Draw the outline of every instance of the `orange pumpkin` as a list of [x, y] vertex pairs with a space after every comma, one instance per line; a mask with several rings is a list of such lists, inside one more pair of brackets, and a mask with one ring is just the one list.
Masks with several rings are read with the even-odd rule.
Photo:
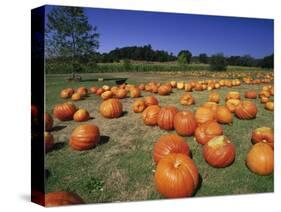
[[117, 99], [110, 99], [103, 101], [101, 105], [100, 106], [100, 113], [106, 118], [117, 118], [121, 116], [123, 112], [123, 107], [121, 101]]
[[205, 107], [199, 107], [195, 112], [195, 119], [197, 123], [198, 124], [200, 125], [206, 123], [206, 122], [215, 120], [215, 115], [214, 111], [209, 108]]
[[205, 144], [213, 138], [220, 135], [223, 135], [223, 130], [221, 126], [215, 121], [210, 121], [203, 124], [196, 128], [195, 133], [195, 140], [199, 143], [203, 145]]
[[94, 94], [96, 93], [98, 88], [95, 86], [93, 86], [90, 88], [90, 92]]
[[161, 85], [158, 89], [158, 93], [159, 95], [163, 95], [164, 96], [165, 95], [169, 95], [171, 91], [171, 88], [169, 86], [165, 85]]
[[192, 196], [198, 185], [199, 181], [199, 173], [197, 168], [193, 160], [185, 154], [180, 154], [172, 153], [161, 159], [157, 165], [155, 176], [155, 181], [157, 190], [164, 196], [168, 198], [173, 198], [188, 197]]
[[173, 80], [173, 81], [170, 82], [170, 85], [173, 87], [171, 88], [176, 88], [177, 86], [177, 82]]
[[88, 89], [85, 87], [79, 87], [76, 91], [76, 93], [79, 93], [81, 97], [86, 97], [88, 93]]
[[248, 101], [244, 101], [242, 102], [236, 107], [235, 112], [236, 116], [240, 119], [251, 119], [255, 118], [258, 111], [256, 106], [255, 103]]
[[146, 96], [145, 98], [144, 96], [144, 101], [146, 106], [154, 105], [158, 105], [159, 103], [156, 97], [154, 96]]
[[77, 109], [75, 105], [73, 103], [67, 102], [66, 103], [58, 104], [54, 106], [53, 113], [54, 117], [55, 117], [61, 121], [65, 121], [72, 120], [73, 118], [73, 116]]
[[272, 147], [274, 147], [274, 133], [272, 128], [266, 127], [262, 127], [255, 129], [252, 133], [252, 139], [251, 139], [253, 144], [260, 143], [258, 142], [263, 142], [267, 143]]
[[224, 136], [216, 136], [203, 146], [203, 155], [207, 163], [212, 166], [218, 168], [223, 168], [230, 165], [234, 160], [235, 158], [235, 148], [233, 144]]
[[53, 119], [51, 115], [46, 112], [44, 115], [45, 129], [46, 131], [50, 131], [52, 129], [53, 125]]
[[182, 80], [181, 82], [177, 82], [177, 89], [184, 89], [184, 86], [185, 84]]
[[74, 93], [71, 97], [71, 98], [73, 101], [77, 101], [81, 99], [81, 97], [80, 93]]
[[269, 102], [271, 100], [267, 97], [263, 96], [260, 98], [261, 103], [263, 104]]
[[268, 97], [269, 99], [270, 95], [270, 92], [267, 90], [262, 90], [259, 94], [260, 99], [262, 97]]
[[183, 137], [179, 136], [175, 134], [168, 134], [160, 136], [160, 137], [154, 145], [153, 156], [155, 163], [157, 163], [164, 157], [169, 154], [174, 153], [181, 153], [190, 156], [190, 150], [188, 144]]
[[130, 92], [130, 97], [132, 98], [136, 98], [141, 96], [141, 91], [137, 88], [134, 87], [129, 90]]
[[115, 96], [116, 94], [116, 98], [121, 99], [125, 98], [127, 95], [127, 91], [124, 89], [121, 88], [117, 90]]
[[190, 93], [186, 93], [180, 97], [180, 104], [185, 105], [190, 105], [195, 104], [195, 101], [193, 97]]
[[146, 107], [144, 100], [140, 99], [137, 100], [133, 103], [132, 108], [135, 113], [138, 113], [143, 112]]
[[218, 106], [216, 112], [216, 119], [219, 123], [224, 124], [228, 124], [232, 122], [233, 120], [233, 116], [231, 112], [229, 111], [227, 107], [223, 106]]
[[209, 94], [208, 101], [211, 102], [219, 103], [220, 101], [220, 97], [218, 93], [214, 92], [213, 92]]
[[218, 106], [218, 104], [214, 102], [204, 102], [206, 103], [202, 104], [202, 107], [205, 107], [210, 109], [215, 113], [216, 113]]
[[152, 105], [150, 106], [149, 106], [143, 111], [142, 116], [143, 121], [145, 125], [147, 125], [152, 126], [157, 125], [158, 114], [160, 110], [161, 109], [159, 105]]
[[169, 130], [173, 130], [174, 128], [174, 118], [176, 114], [178, 111], [176, 107], [172, 106], [165, 106], [167, 107], [162, 107], [159, 112], [158, 116], [157, 121], [158, 126], [162, 129]]
[[65, 98], [70, 98], [72, 94], [72, 89], [71, 91], [68, 87], [67, 89], [63, 89], [60, 93], [60, 98], [67, 99]]
[[104, 91], [104, 89], [102, 88], [98, 88], [96, 92], [96, 94], [100, 96]]
[[113, 95], [112, 91], [106, 91], [102, 93], [101, 96], [102, 99], [105, 100], [109, 99], [113, 97]]
[[88, 120], [90, 116], [88, 111], [84, 109], [80, 109], [76, 111], [73, 117], [74, 120], [78, 122], [88, 121], [86, 120]]
[[273, 150], [270, 145], [269, 145], [265, 143], [261, 142], [254, 145], [253, 146], [249, 152], [247, 156], [246, 163], [249, 169], [253, 172], [259, 175], [269, 175], [273, 172], [274, 168], [274, 154]]
[[265, 105], [265, 109], [270, 111], [274, 111], [274, 103], [271, 101], [267, 102]]
[[230, 99], [239, 99], [240, 101], [240, 93], [235, 91], [232, 91], [228, 92], [228, 93], [225, 99], [226, 99], [226, 101]]
[[141, 84], [137, 87], [141, 90], [145, 90], [145, 85], [143, 84]]
[[54, 138], [52, 134], [48, 132], [44, 132], [45, 148], [46, 152], [48, 152], [53, 148], [54, 144]]
[[194, 89], [196, 91], [203, 91], [203, 87], [202, 84], [198, 83], [196, 83]]
[[246, 97], [244, 98], [252, 99], [256, 99], [257, 97], [257, 93], [254, 91], [246, 91], [244, 95]]
[[99, 143], [100, 139], [100, 135], [99, 128], [96, 126], [92, 124], [86, 124], [78, 126], [74, 129], [71, 135], [69, 143], [72, 149], [81, 151], [82, 150], [86, 150], [90, 149], [94, 147]]
[[74, 193], [70, 192], [50, 192], [52, 193], [47, 193], [45, 196], [45, 203], [44, 205], [48, 207], [57, 206], [69, 205], [80, 204], [84, 204], [84, 202], [81, 197]]
[[183, 111], [177, 113], [174, 118], [174, 127], [176, 131], [179, 135], [185, 136], [189, 136], [193, 135], [197, 126], [197, 125], [196, 121], [192, 112], [188, 111]]
[[236, 108], [240, 103], [241, 101], [237, 99], [231, 99], [227, 100], [227, 101], [225, 105], [229, 110], [229, 111], [233, 113], [233, 111], [234, 113]]

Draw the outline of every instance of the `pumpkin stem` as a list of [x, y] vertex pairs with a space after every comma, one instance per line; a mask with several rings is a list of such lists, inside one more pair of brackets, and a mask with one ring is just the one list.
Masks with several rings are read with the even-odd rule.
[[181, 162], [179, 161], [175, 161], [174, 166], [175, 168], [179, 168], [181, 166]]

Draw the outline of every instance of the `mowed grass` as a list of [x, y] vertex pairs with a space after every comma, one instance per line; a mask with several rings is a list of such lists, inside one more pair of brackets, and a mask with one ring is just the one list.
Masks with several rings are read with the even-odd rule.
[[[81, 124], [73, 121], [61, 122], [55, 119], [52, 133], [55, 138], [55, 149], [46, 155], [46, 167], [47, 171], [46, 186], [46, 192], [65, 190], [76, 192], [88, 203], [128, 201], [158, 199], [164, 198], [156, 191], [154, 180], [155, 165], [152, 157], [153, 145], [161, 135], [176, 132], [162, 130], [157, 127], [150, 127], [143, 124], [140, 114], [135, 113], [131, 110], [131, 106], [135, 99], [129, 98], [121, 100], [126, 113], [118, 119], [105, 119], [99, 114], [100, 97], [91, 95], [83, 101], [74, 102], [78, 107], [87, 109], [93, 118], [85, 123], [93, 123], [98, 126], [102, 135], [101, 142], [96, 148], [86, 151], [73, 151], [68, 144], [71, 133], [74, 128]], [[273, 127], [273, 113], [264, 109], [262, 104], [257, 100], [250, 100], [255, 102], [258, 108], [257, 118], [253, 120], [240, 120], [235, 117], [232, 125], [223, 125], [225, 135], [232, 141], [236, 148], [236, 158], [234, 163], [227, 168], [217, 169], [210, 166], [205, 162], [202, 153], [202, 147], [194, 141], [194, 137], [184, 137], [189, 145], [195, 162], [199, 170], [201, 178], [201, 182], [194, 197], [253, 193], [270, 192], [274, 191], [273, 176], [258, 176], [249, 171], [245, 164], [246, 155], [252, 145], [250, 140], [252, 129], [263, 126]], [[70, 83], [66, 81], [67, 75], [46, 75], [46, 110], [50, 113], [55, 104], [66, 101], [59, 98], [59, 93], [62, 88], [70, 87], [77, 88], [81, 86], [89, 87], [93, 85], [100, 86], [106, 84], [115, 86], [115, 81], [106, 81], [102, 82], [92, 81], [76, 82]], [[187, 81], [191, 79], [199, 79], [193, 75], [180, 74], [122, 73], [114, 74], [90, 74], [82, 75], [83, 79], [90, 79], [98, 77], [110, 78], [115, 77], [128, 77], [128, 83], [138, 84], [153, 80], [163, 82], [167, 82], [171, 80], [180, 80]], [[156, 95], [162, 105], [174, 105], [180, 110], [194, 110], [203, 103], [207, 101], [210, 91], [196, 92], [192, 93], [196, 101], [195, 105], [189, 107], [180, 105], [178, 100], [185, 91], [174, 89], [172, 94], [168, 96], [162, 96]], [[224, 104], [224, 98], [227, 92], [234, 90], [240, 92], [242, 96], [245, 90], [254, 90], [259, 91], [263, 85], [243, 85], [238, 87], [219, 89], [215, 91], [221, 95], [221, 104]], [[142, 92], [143, 96], [151, 95], [150, 93]], [[202, 75], [201, 80], [211, 77]]]

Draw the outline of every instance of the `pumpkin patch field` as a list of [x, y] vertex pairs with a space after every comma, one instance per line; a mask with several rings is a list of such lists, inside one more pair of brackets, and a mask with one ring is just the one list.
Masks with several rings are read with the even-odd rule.
[[[81, 82], [67, 81], [67, 75], [46, 74], [46, 99], [45, 132], [46, 155], [45, 160], [46, 178], [45, 185], [47, 193], [58, 192], [72, 192], [78, 202], [94, 203], [128, 201], [149, 200], [173, 198], [212, 196], [270, 192], [274, 192], [274, 163], [273, 159], [274, 145], [273, 127], [274, 117], [274, 76], [272, 71], [253, 71], [243, 72], [239, 70], [223, 72], [199, 72], [152, 73], [148, 72], [126, 73], [95, 73], [81, 74]], [[124, 84], [116, 83], [118, 78], [127, 80]]]

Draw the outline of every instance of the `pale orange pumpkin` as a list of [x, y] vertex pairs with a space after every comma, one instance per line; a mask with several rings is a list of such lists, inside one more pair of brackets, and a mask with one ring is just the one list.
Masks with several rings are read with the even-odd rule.
[[265, 109], [270, 111], [274, 111], [274, 103], [271, 101], [267, 102], [265, 105]]
[[211, 102], [219, 103], [220, 101], [220, 97], [218, 93], [214, 92], [213, 92], [209, 94], [208, 101]]
[[183, 94], [180, 98], [180, 104], [184, 105], [188, 105], [186, 106], [190, 105], [195, 104], [195, 101], [193, 97], [190, 93], [187, 93]]
[[74, 93], [71, 97], [71, 98], [73, 101], [77, 101], [81, 99], [81, 97], [80, 93]]
[[107, 90], [109, 91], [106, 91], [101, 94], [101, 98], [104, 100], [106, 100], [112, 98], [114, 94], [112, 93], [114, 92]]
[[239, 99], [240, 101], [240, 93], [235, 91], [232, 91], [228, 92], [228, 93], [225, 98], [226, 101], [230, 99]]
[[84, 109], [81, 109], [77, 110], [74, 114], [73, 119], [78, 122], [88, 121], [86, 120], [88, 120], [90, 116], [88, 111]]
[[233, 111], [234, 113], [236, 108], [240, 103], [241, 101], [237, 99], [231, 99], [227, 100], [227, 101], [225, 105], [229, 110], [229, 111], [233, 113]]

